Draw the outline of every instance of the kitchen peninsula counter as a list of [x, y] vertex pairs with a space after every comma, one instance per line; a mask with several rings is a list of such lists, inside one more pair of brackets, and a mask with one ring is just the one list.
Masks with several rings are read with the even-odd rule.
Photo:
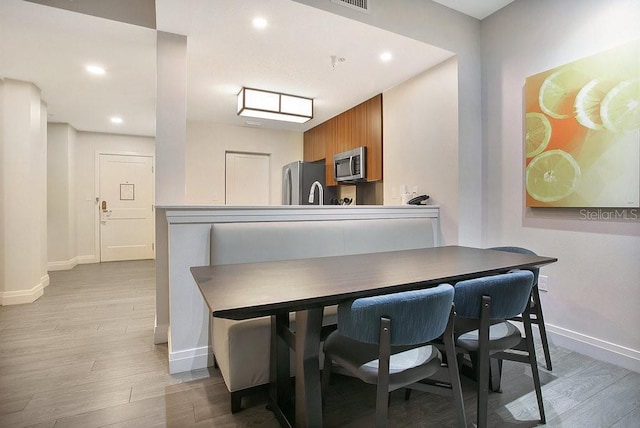
[[434, 246], [439, 246], [441, 242], [439, 207], [434, 205], [416, 206], [411, 205], [393, 206], [361, 205], [349, 206], [235, 206], [165, 205], [156, 207], [156, 321], [154, 343], [169, 343], [169, 369], [171, 374], [211, 366], [213, 361], [209, 338], [210, 313], [190, 273], [190, 267], [208, 265], [210, 261], [210, 232], [212, 224], [219, 223], [349, 220], [394, 219], [428, 219], [432, 229]]

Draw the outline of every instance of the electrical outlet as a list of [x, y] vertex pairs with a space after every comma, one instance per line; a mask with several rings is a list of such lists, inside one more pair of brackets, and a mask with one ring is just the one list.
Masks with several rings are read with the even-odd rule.
[[538, 287], [539, 291], [541, 291], [548, 292], [548, 288], [549, 280], [548, 276], [543, 275], [539, 275], [538, 280]]

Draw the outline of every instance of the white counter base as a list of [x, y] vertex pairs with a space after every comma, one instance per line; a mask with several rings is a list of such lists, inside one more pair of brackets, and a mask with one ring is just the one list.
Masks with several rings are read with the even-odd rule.
[[203, 368], [211, 365], [213, 361], [209, 337], [210, 313], [189, 271], [190, 266], [208, 265], [210, 260], [210, 228], [212, 223], [235, 222], [305, 221], [376, 219], [431, 218], [432, 222], [434, 242], [436, 246], [440, 245], [441, 237], [438, 206], [274, 206], [252, 207], [210, 206], [166, 206], [156, 207], [156, 239], [157, 249], [156, 272], [156, 330], [154, 336], [156, 343], [169, 342], [169, 372], [174, 373]]

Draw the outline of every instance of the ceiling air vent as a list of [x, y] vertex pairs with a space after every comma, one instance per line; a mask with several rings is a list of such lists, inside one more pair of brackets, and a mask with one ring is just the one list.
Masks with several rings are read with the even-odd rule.
[[366, 13], [370, 13], [370, 9], [369, 0], [331, 0], [332, 3], [338, 4], [342, 6], [362, 12]]

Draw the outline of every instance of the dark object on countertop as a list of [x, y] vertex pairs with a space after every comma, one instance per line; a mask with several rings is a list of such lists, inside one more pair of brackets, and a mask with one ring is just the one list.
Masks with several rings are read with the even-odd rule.
[[331, 198], [330, 203], [333, 205], [350, 205], [353, 201], [353, 199], [352, 198], [348, 198], [344, 197], [346, 198]]
[[430, 198], [429, 195], [419, 195], [421, 196], [417, 196], [408, 201], [407, 203], [413, 205], [426, 205], [426, 201]]

